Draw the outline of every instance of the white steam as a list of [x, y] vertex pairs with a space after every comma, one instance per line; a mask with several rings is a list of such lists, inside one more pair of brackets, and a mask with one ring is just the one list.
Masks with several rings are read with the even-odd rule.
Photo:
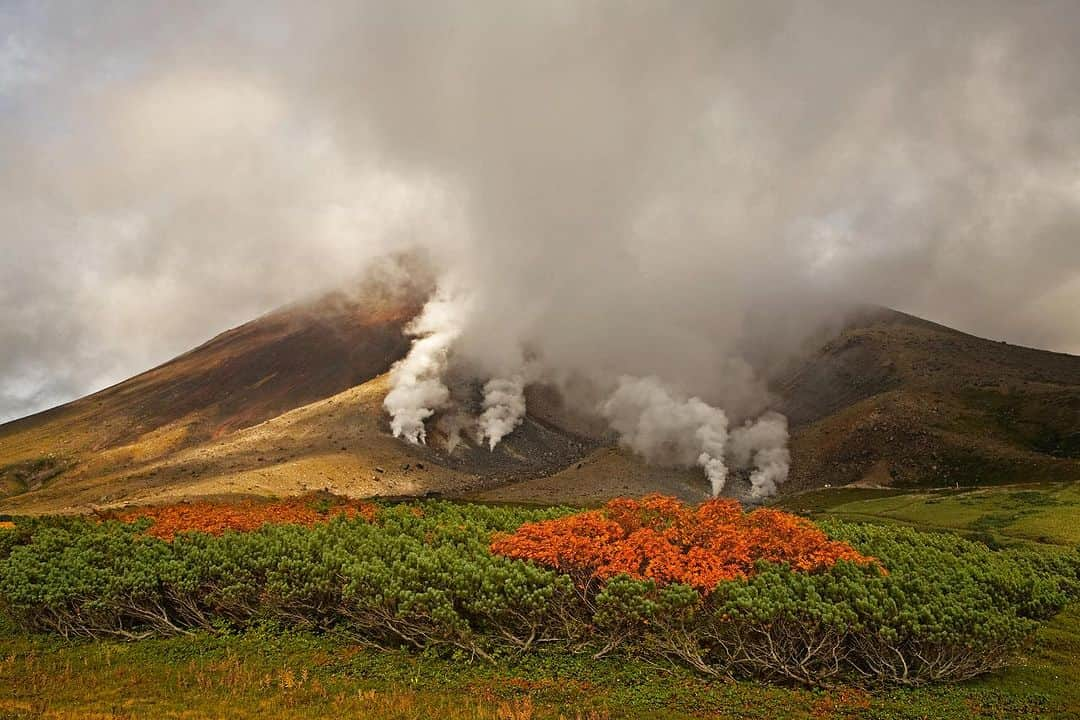
[[479, 439], [482, 443], [486, 439], [491, 451], [506, 436], [522, 423], [526, 412], [526, 404], [524, 392], [525, 381], [521, 375], [515, 375], [509, 378], [496, 378], [488, 381], [483, 388], [483, 411], [479, 419]]
[[[647, 462], [663, 466], [701, 466], [715, 496], [724, 489], [731, 465], [736, 471], [749, 471], [750, 497], [757, 499], [771, 496], [787, 478], [790, 464], [787, 421], [783, 415], [770, 411], [730, 431], [727, 413], [697, 397], [686, 398], [668, 387], [657, 376], [639, 377], [621, 375], [612, 391], [596, 409], [618, 435], [620, 444], [643, 456]], [[429, 302], [407, 331], [416, 336], [409, 354], [392, 369], [392, 389], [384, 401], [395, 437], [403, 437], [412, 443], [426, 443], [425, 421], [441, 410], [450, 409], [438, 419], [438, 427], [446, 436], [446, 451], [451, 455], [461, 442], [463, 431], [475, 432], [476, 441], [493, 449], [522, 423], [526, 415], [525, 372], [492, 378], [483, 385], [482, 414], [474, 418], [460, 411], [443, 379], [448, 367], [451, 349], [460, 332], [463, 304], [440, 295]], [[530, 377], [541, 371], [531, 366]]]
[[734, 429], [730, 434], [728, 455], [733, 465], [739, 469], [753, 469], [750, 475], [751, 497], [760, 499], [774, 494], [780, 484], [787, 480], [790, 464], [790, 453], [787, 447], [788, 437], [787, 419], [779, 413], [767, 412], [756, 420]]
[[622, 376], [616, 389], [600, 406], [599, 412], [619, 435], [620, 442], [654, 464], [682, 466], [698, 465], [702, 467], [715, 495], [723, 490], [728, 474], [728, 462], [737, 470], [750, 472], [751, 498], [759, 499], [772, 495], [788, 476], [790, 461], [787, 421], [783, 415], [771, 411], [729, 432], [727, 416], [723, 410], [712, 406], [697, 397], [684, 399], [670, 390], [656, 377], [639, 378]]
[[463, 432], [467, 431], [475, 425], [475, 420], [467, 415], [459, 412], [450, 412], [441, 416], [437, 422], [437, 427], [446, 435], [445, 448], [447, 453], [452, 455], [461, 442]]
[[406, 329], [409, 334], [416, 336], [408, 355], [394, 366], [391, 372], [391, 389], [384, 401], [384, 406], [391, 417], [391, 428], [395, 437], [404, 437], [407, 441], [417, 444], [426, 442], [425, 421], [450, 401], [450, 393], [442, 378], [447, 366], [450, 348], [461, 331], [461, 304], [442, 296], [436, 296], [426, 304], [422, 312]]
[[696, 397], [682, 399], [675, 396], [655, 377], [638, 378], [622, 375], [615, 391], [600, 405], [599, 412], [620, 436], [620, 443], [643, 456], [647, 461], [664, 465], [701, 466], [710, 482], [714, 495], [723, 489], [727, 476], [724, 454], [727, 437], [728, 420], [723, 410], [713, 407]]
[[453, 346], [459, 338], [468, 307], [462, 296], [441, 292], [426, 304], [421, 313], [407, 328], [407, 333], [416, 337], [407, 356], [393, 367], [391, 374], [392, 388], [384, 401], [384, 406], [391, 417], [391, 428], [395, 436], [417, 444], [426, 443], [426, 421], [439, 411], [450, 409], [438, 420], [438, 428], [446, 434], [446, 449], [451, 455], [460, 443], [464, 431], [475, 427], [477, 443], [486, 442], [491, 450], [523, 422], [526, 411], [524, 373], [489, 379], [483, 387], [483, 410], [479, 418], [472, 418], [456, 409], [450, 388], [444, 382]]

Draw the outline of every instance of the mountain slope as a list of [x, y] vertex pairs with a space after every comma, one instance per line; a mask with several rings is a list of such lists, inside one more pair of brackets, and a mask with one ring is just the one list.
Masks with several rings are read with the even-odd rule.
[[1080, 479], [1080, 358], [985, 340], [898, 312], [877, 310], [865, 313], [776, 384], [793, 429], [793, 471], [788, 490], [853, 483], [915, 485], [947, 485]]
[[47, 412], [0, 426], [0, 512], [86, 511], [90, 507], [208, 495], [241, 494], [290, 494], [323, 487], [354, 495], [395, 495], [461, 492], [554, 473], [585, 458], [598, 444], [593, 440], [533, 414], [493, 452], [466, 436], [452, 454], [446, 452], [443, 430], [430, 428], [430, 446], [414, 446], [392, 437], [382, 403], [388, 388], [387, 370], [409, 350], [405, 327], [422, 303], [371, 291], [349, 295], [337, 293], [275, 312], [223, 334], [172, 361], [115, 386]]
[[382, 373], [409, 348], [402, 328], [416, 310], [415, 304], [401, 303], [377, 305], [337, 292], [309, 303], [287, 307], [230, 331], [161, 366], [80, 400], [0, 427], [0, 488], [32, 490], [47, 480], [52, 470], [90, 463], [94, 473], [178, 451], [255, 424], [363, 382]]
[[[412, 495], [432, 492], [492, 500], [591, 503], [615, 495], [659, 490], [691, 499], [703, 498], [708, 488], [698, 470], [649, 468], [633, 455], [614, 448], [591, 425], [563, 416], [557, 398], [542, 388], [529, 388], [529, 417], [493, 453], [468, 437], [450, 454], [437, 424], [430, 429], [430, 445], [416, 447], [392, 437], [382, 406], [390, 365], [406, 353], [410, 342], [403, 329], [421, 303], [372, 290], [331, 296], [272, 313], [226, 333], [162, 366], [96, 394], [41, 414], [0, 426], [0, 512], [85, 511], [92, 507], [210, 495], [291, 494], [324, 487], [350, 495]], [[779, 374], [772, 384], [792, 425], [792, 474], [786, 492], [842, 483], [938, 485], [1080, 479], [1080, 358], [991, 342], [900, 313], [881, 309], [861, 313], [843, 330]]]

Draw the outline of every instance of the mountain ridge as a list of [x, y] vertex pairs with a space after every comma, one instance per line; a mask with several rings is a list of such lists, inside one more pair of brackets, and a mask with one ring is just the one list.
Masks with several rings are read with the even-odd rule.
[[[469, 438], [451, 455], [444, 451], [445, 432], [434, 422], [429, 446], [413, 446], [392, 437], [382, 406], [391, 365], [409, 350], [406, 326], [422, 305], [418, 294], [336, 293], [277, 310], [221, 334], [164, 364], [79, 400], [0, 426], [0, 513], [83, 512], [90, 508], [206, 496], [289, 494], [324, 488], [355, 496], [439, 494], [496, 501], [594, 503], [612, 496], [662, 490], [691, 500], [705, 497], [708, 488], [698, 470], [650, 467], [606, 438], [586, 433], [560, 413], [558, 398], [541, 388], [530, 388], [530, 411], [523, 425], [492, 453]], [[1080, 478], [1080, 358], [987, 340], [893, 310], [874, 308], [855, 312], [845, 325], [769, 380], [792, 427], [792, 474], [783, 491], [799, 491], [827, 485], [949, 485]]]

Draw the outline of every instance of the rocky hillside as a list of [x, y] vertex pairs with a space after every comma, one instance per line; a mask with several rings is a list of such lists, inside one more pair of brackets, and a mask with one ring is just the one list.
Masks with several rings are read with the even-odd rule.
[[852, 483], [945, 486], [1080, 478], [1080, 357], [1042, 351], [986, 340], [894, 311], [880, 310], [865, 313], [776, 383], [793, 428], [793, 473], [788, 490]]

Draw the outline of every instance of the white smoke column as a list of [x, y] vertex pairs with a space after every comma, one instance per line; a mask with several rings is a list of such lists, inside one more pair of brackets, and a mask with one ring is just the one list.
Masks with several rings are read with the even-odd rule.
[[452, 455], [457, 446], [460, 444], [462, 426], [459, 424], [451, 425], [447, 433], [446, 450], [448, 454]]
[[463, 432], [470, 428], [475, 424], [475, 420], [464, 414], [459, 412], [451, 412], [443, 415], [439, 420], [437, 424], [438, 428], [444, 432], [446, 436], [446, 442], [445, 447], [448, 454], [452, 455], [461, 442]]
[[484, 410], [479, 419], [479, 437], [482, 442], [486, 438], [491, 451], [506, 436], [522, 423], [526, 412], [526, 402], [524, 392], [525, 381], [521, 375], [515, 375], [509, 378], [496, 378], [487, 382], [483, 389], [484, 394], [483, 403]]
[[741, 469], [753, 468], [750, 477], [752, 498], [760, 499], [773, 495], [779, 485], [786, 481], [790, 466], [790, 453], [787, 447], [788, 437], [787, 419], [779, 413], [769, 411], [756, 420], [733, 430], [730, 435], [728, 456], [735, 467]]
[[449, 350], [460, 333], [462, 313], [461, 301], [437, 295], [426, 304], [422, 312], [407, 328], [408, 334], [417, 336], [407, 356], [393, 366], [391, 373], [391, 389], [384, 401], [384, 406], [391, 417], [391, 428], [395, 437], [401, 437], [415, 444], [426, 443], [425, 420], [447, 404], [451, 395], [442, 378], [446, 369]]
[[710, 406], [699, 398], [682, 399], [675, 396], [655, 377], [638, 378], [622, 375], [615, 391], [600, 406], [599, 410], [620, 437], [620, 443], [643, 456], [647, 461], [659, 464], [689, 466], [695, 464], [703, 468], [715, 495], [722, 491], [728, 474], [724, 459], [728, 422], [723, 410]]

